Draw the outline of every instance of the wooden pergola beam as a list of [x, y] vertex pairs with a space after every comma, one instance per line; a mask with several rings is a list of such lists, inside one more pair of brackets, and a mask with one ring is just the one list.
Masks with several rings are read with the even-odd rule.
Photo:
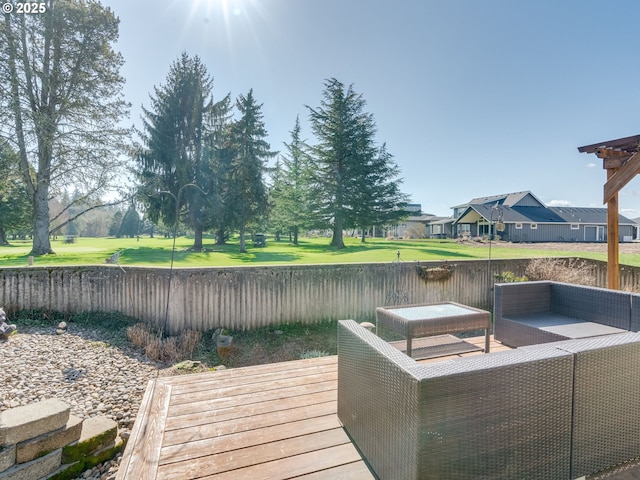
[[603, 203], [608, 203], [613, 196], [617, 193], [637, 175], [640, 170], [640, 152], [635, 152], [620, 168], [611, 168], [607, 169], [608, 174], [607, 181], [604, 186], [604, 190]]
[[608, 254], [607, 268], [608, 288], [613, 289], [620, 289], [619, 269], [619, 217], [618, 192], [632, 179], [640, 172], [640, 154], [639, 150], [640, 140], [640, 135], [636, 135], [595, 144], [579, 147], [578, 151], [582, 153], [592, 153], [603, 160], [603, 167], [607, 172], [607, 180], [603, 189], [603, 199], [607, 206], [607, 232]]

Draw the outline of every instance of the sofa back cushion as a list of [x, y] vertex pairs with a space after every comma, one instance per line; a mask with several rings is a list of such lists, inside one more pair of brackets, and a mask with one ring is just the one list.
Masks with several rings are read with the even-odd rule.
[[629, 293], [625, 292], [593, 287], [561, 283], [552, 283], [550, 287], [551, 295], [551, 308], [553, 312], [587, 321], [599, 323], [622, 329], [629, 330], [631, 321], [631, 297]]
[[569, 478], [570, 463], [573, 356], [559, 350], [541, 346], [531, 350], [514, 350], [462, 358], [449, 362], [438, 362], [419, 365], [412, 370], [420, 380], [420, 469], [417, 478], [468, 479], [486, 478], [507, 480], [531, 478]]
[[551, 311], [551, 282], [543, 281], [538, 281], [534, 282], [523, 282], [495, 284], [495, 310], [500, 312], [501, 317], [508, 318], [515, 316], [526, 314], [544, 313]]

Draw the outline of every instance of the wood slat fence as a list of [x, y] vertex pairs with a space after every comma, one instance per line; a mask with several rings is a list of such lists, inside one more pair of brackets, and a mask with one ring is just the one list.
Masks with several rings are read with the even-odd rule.
[[[486, 260], [468, 260], [440, 262], [395, 262], [387, 263], [230, 267], [176, 268], [172, 272], [167, 268], [155, 268], [106, 265], [75, 267], [33, 267], [0, 269], [0, 305], [11, 311], [26, 309], [74, 313], [88, 311], [118, 312], [135, 317], [175, 334], [187, 328], [205, 331], [220, 327], [240, 330], [300, 321], [309, 323], [350, 318], [358, 321], [373, 320], [376, 306], [399, 304], [453, 301], [481, 308], [490, 308], [492, 303], [492, 288], [497, 276], [507, 271], [522, 276], [530, 259], [492, 259], [490, 263]], [[640, 268], [622, 266], [621, 286], [632, 288], [640, 284]], [[598, 286], [606, 286], [606, 262], [590, 261]]]

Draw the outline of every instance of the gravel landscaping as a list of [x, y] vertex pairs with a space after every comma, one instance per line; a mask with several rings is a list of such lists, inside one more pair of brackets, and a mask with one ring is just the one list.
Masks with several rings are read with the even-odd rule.
[[[162, 374], [165, 365], [149, 361], [140, 351], [127, 346], [120, 338], [109, 339], [104, 329], [73, 325], [67, 333], [55, 334], [56, 327], [22, 327], [18, 326], [20, 331], [0, 343], [0, 368], [3, 374], [0, 384], [0, 411], [50, 398], [58, 398], [70, 405], [72, 413], [82, 419], [100, 415], [108, 417], [118, 422], [122, 437], [127, 437], [135, 419], [148, 381]], [[84, 473], [83, 479], [114, 479], [119, 461], [118, 457], [113, 460]], [[111, 344], [121, 344], [117, 348]]]

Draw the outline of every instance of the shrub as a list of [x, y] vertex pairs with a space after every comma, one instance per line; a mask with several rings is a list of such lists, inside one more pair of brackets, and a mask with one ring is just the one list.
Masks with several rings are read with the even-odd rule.
[[525, 273], [529, 280], [546, 280], [577, 284], [592, 286], [596, 283], [593, 267], [587, 264], [584, 260], [574, 259], [538, 258], [530, 261]]
[[178, 336], [167, 337], [165, 338], [158, 332], [154, 332], [151, 327], [143, 323], [139, 323], [127, 328], [126, 332], [128, 340], [135, 345], [144, 349], [146, 357], [158, 361], [163, 361], [176, 362], [190, 358], [197, 346], [201, 343], [201, 333], [193, 330], [187, 330]]
[[329, 354], [323, 351], [315, 350], [308, 350], [310, 351], [305, 351], [300, 354], [300, 359], [305, 359], [318, 358], [326, 356], [330, 355]]
[[127, 328], [126, 332], [127, 338], [130, 342], [139, 347], [144, 348], [151, 342], [153, 335], [150, 329], [147, 325], [142, 323], [139, 323]]
[[503, 283], [524, 282], [528, 281], [530, 279], [526, 276], [518, 277], [514, 273], [509, 271], [506, 271], [496, 275], [496, 280]]

